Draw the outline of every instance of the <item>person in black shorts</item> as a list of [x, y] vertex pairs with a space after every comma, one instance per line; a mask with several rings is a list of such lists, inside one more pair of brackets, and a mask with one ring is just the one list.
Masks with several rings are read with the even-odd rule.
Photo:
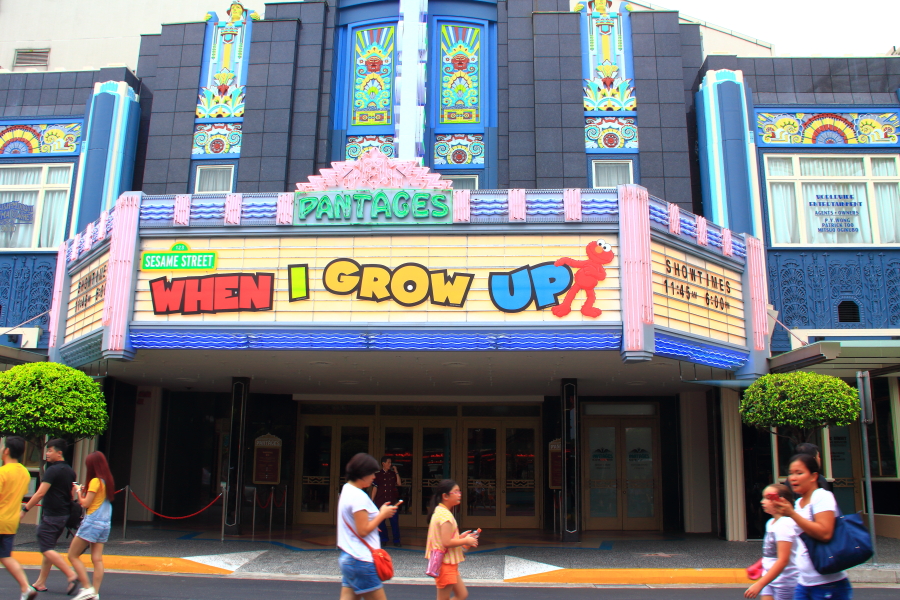
[[65, 530], [65, 526], [71, 512], [72, 502], [72, 489], [76, 479], [76, 475], [73, 469], [65, 463], [63, 455], [67, 445], [66, 441], [61, 439], [52, 439], [46, 444], [45, 457], [47, 464], [40, 486], [28, 502], [23, 505], [23, 514], [38, 504], [42, 505], [41, 520], [36, 533], [38, 544], [43, 557], [40, 574], [33, 586], [37, 591], [47, 591], [46, 582], [52, 566], [56, 566], [67, 577], [68, 583], [66, 594], [72, 595], [78, 587], [78, 580], [75, 573], [65, 560], [55, 549], [60, 537]]

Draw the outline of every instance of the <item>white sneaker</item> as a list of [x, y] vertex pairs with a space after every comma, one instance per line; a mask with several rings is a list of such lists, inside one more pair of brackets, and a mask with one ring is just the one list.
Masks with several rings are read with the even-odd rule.
[[25, 592], [21, 594], [21, 600], [34, 600], [38, 595], [38, 591], [33, 587], [29, 585], [29, 591]]
[[94, 600], [98, 595], [92, 586], [81, 590], [72, 600]]

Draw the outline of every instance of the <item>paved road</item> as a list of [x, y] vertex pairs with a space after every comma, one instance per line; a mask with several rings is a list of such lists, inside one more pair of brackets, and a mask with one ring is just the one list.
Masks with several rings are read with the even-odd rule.
[[[102, 600], [222, 600], [271, 599], [338, 600], [340, 583], [278, 580], [255, 580], [219, 577], [195, 577], [160, 575], [111, 573], [107, 575], [101, 594]], [[600, 589], [596, 588], [498, 587], [484, 587], [470, 586], [470, 600], [545, 600], [549, 597], [561, 600], [741, 600], [743, 591], [737, 588], [699, 589], [669, 588], [660, 589], [630, 588]], [[436, 595], [433, 585], [387, 584], [387, 593], [390, 600], [431, 600]], [[854, 600], [896, 600], [900, 592], [895, 588], [855, 589]], [[40, 594], [39, 600], [65, 600], [63, 577], [54, 570], [49, 585], [50, 591]], [[18, 598], [18, 590], [8, 575], [0, 573], [0, 598]], [[34, 578], [35, 570], [28, 568], [27, 574]]]

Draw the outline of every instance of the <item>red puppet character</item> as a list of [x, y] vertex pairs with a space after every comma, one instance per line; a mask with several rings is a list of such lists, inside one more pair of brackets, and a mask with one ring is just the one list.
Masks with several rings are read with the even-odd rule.
[[602, 314], [602, 310], [593, 306], [596, 299], [594, 288], [606, 278], [606, 271], [603, 266], [612, 262], [615, 256], [610, 245], [601, 239], [587, 244], [586, 249], [587, 260], [575, 260], [566, 256], [555, 261], [555, 266], [567, 265], [578, 269], [574, 275], [574, 282], [568, 291], [562, 303], [552, 308], [552, 313], [558, 317], [563, 317], [570, 313], [573, 301], [579, 290], [584, 290], [587, 298], [581, 308], [581, 313], [588, 317], [597, 317]]

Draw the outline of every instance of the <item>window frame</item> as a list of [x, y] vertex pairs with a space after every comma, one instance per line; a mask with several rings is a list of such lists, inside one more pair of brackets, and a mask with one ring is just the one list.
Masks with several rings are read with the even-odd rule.
[[597, 181], [597, 173], [596, 169], [598, 164], [609, 164], [614, 163], [623, 164], [627, 164], [629, 169], [629, 182], [626, 184], [631, 184], [635, 182], [635, 174], [634, 161], [626, 159], [591, 159], [591, 183], [593, 189], [601, 189], [596, 185]]
[[[476, 191], [480, 189], [480, 178], [479, 174], [471, 173], [457, 173], [450, 171], [452, 172], [441, 172], [441, 178], [445, 180], [460, 179], [473, 179], [475, 182], [475, 187], [470, 191]], [[471, 189], [469, 188], [453, 188], [456, 189]]]
[[[764, 152], [763, 157], [762, 172], [764, 179], [764, 188], [766, 196], [767, 224], [770, 246], [774, 248], [807, 248], [811, 246], [849, 249], [863, 247], [900, 247], [900, 242], [881, 242], [881, 227], [878, 204], [875, 192], [875, 183], [894, 183], [900, 186], [900, 154], [892, 153], [836, 153]], [[822, 243], [809, 240], [807, 211], [803, 210], [803, 184], [830, 184], [865, 184], [867, 208], [872, 238], [872, 242], [844, 243]], [[797, 222], [799, 241], [791, 243], [776, 242], [773, 221], [774, 208], [771, 187], [773, 183], [780, 184], [791, 183], [794, 187], [794, 196], [797, 212]], [[800, 161], [804, 158], [814, 158], [863, 159], [864, 175], [858, 176], [826, 177], [822, 176], [804, 176], [800, 174]], [[898, 175], [890, 176], [873, 176], [872, 158], [893, 158]], [[793, 175], [788, 176], [773, 176], [769, 174], [769, 160], [791, 158]]]
[[[34, 205], [34, 214], [32, 238], [32, 245], [25, 247], [12, 247], [0, 246], [0, 253], [28, 251], [58, 251], [58, 246], [39, 247], [38, 244], [44, 209], [44, 200], [46, 191], [66, 191], [66, 213], [63, 221], [62, 240], [66, 239], [67, 226], [72, 205], [72, 193], [75, 185], [76, 171], [76, 164], [70, 161], [28, 162], [18, 162], [0, 162], [0, 169], [11, 169], [42, 168], [40, 183], [32, 185], [0, 185], [0, 192], [11, 191], [37, 191], [38, 195]], [[70, 172], [67, 184], [45, 184], [49, 168], [67, 167]]]
[[[192, 174], [191, 186], [192, 194], [197, 195], [231, 194], [235, 191], [236, 165], [233, 163], [220, 163], [210, 164], [206, 161], [200, 164], [195, 164]], [[201, 169], [206, 169], [225, 168], [227, 167], [231, 169], [230, 188], [228, 191], [208, 191], [202, 192], [197, 190], [200, 178], [199, 176]]]

